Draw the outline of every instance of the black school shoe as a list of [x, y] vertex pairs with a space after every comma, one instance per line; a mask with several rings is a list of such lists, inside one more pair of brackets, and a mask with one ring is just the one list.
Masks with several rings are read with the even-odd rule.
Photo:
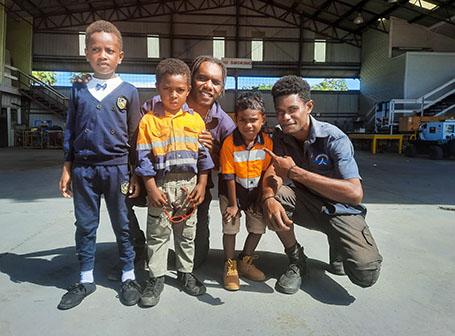
[[138, 303], [141, 297], [141, 286], [136, 282], [138, 281], [129, 279], [122, 283], [120, 294], [119, 296], [121, 303], [127, 306], [132, 306]]
[[190, 273], [182, 272], [177, 271], [177, 279], [181, 285], [181, 289], [188, 294], [194, 296], [199, 296], [205, 293], [206, 292], [206, 288], [202, 282], [196, 278], [194, 274]]
[[162, 293], [164, 286], [164, 275], [159, 277], [153, 277], [146, 281], [146, 285], [143, 291], [142, 296], [139, 303], [141, 307], [152, 307], [158, 304], [160, 298], [160, 294]]
[[64, 294], [57, 308], [61, 310], [65, 310], [70, 309], [78, 305], [82, 302], [84, 298], [92, 293], [97, 289], [95, 283], [76, 283], [68, 289], [68, 293]]

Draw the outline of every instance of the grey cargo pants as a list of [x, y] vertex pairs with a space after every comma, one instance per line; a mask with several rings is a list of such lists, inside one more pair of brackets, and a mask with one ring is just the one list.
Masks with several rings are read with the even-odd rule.
[[292, 186], [282, 186], [279, 190], [275, 198], [282, 204], [290, 219], [297, 225], [322, 232], [327, 235], [330, 248], [330, 255], [331, 263], [335, 259], [342, 261], [345, 272], [351, 281], [355, 284], [362, 287], [370, 287], [376, 282], [379, 276], [382, 259], [376, 244], [362, 215], [328, 215], [322, 212], [324, 205], [324, 200], [316, 195], [306, 190]]

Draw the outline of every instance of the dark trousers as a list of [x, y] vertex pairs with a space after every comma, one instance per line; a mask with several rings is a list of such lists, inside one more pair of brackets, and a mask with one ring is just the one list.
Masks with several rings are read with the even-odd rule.
[[194, 242], [195, 246], [194, 259], [194, 267], [197, 268], [204, 262], [207, 257], [209, 249], [209, 239], [210, 235], [209, 224], [209, 211], [210, 203], [212, 199], [211, 190], [210, 192], [211, 186], [207, 185], [204, 202], [199, 205], [197, 209], [197, 213], [196, 234]]
[[129, 271], [134, 269], [134, 259], [135, 255], [129, 228], [128, 213], [126, 201], [126, 195], [128, 191], [128, 184], [129, 178], [127, 165], [109, 166], [86, 166], [76, 165], [73, 169], [72, 178], [73, 196], [76, 221], [76, 232], [75, 236], [76, 244], [76, 250], [79, 259], [81, 271], [87, 271], [93, 269], [94, 265], [96, 248], [96, 232], [99, 225], [101, 195], [104, 195], [106, 205], [109, 215], [112, 227], [115, 234], [123, 271]]
[[278, 192], [276, 197], [285, 209], [288, 215], [294, 222], [297, 225], [322, 232], [327, 235], [330, 248], [330, 262], [342, 261], [345, 271], [349, 278], [353, 283], [362, 287], [368, 287], [373, 285], [377, 280], [379, 276], [382, 257], [379, 252], [377, 246], [365, 221], [363, 215], [327, 215], [321, 211], [325, 205], [323, 199], [305, 189], [294, 187], [282, 186]]
[[144, 232], [141, 230], [140, 225], [134, 210], [134, 206], [147, 207], [147, 203], [145, 201], [139, 205], [133, 201], [135, 199], [126, 198], [127, 205], [128, 217], [131, 236], [132, 236], [135, 249], [140, 249], [145, 247], [145, 241], [146, 241]]

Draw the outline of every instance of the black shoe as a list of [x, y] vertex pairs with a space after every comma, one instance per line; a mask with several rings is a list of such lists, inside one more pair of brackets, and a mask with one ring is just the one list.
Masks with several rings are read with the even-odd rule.
[[121, 303], [127, 306], [132, 306], [138, 303], [141, 297], [141, 286], [136, 282], [138, 281], [129, 279], [122, 283], [120, 294], [119, 296]]
[[63, 296], [57, 308], [61, 310], [65, 310], [70, 309], [78, 305], [82, 302], [84, 298], [92, 293], [97, 289], [95, 283], [77, 283], [73, 285], [73, 286], [69, 288], [67, 293], [63, 295]]
[[139, 301], [141, 306], [146, 307], [152, 307], [158, 304], [160, 298], [160, 294], [162, 293], [164, 286], [164, 276], [155, 278], [151, 278], [146, 282], [146, 286]]
[[281, 276], [277, 282], [275, 287], [277, 291], [287, 294], [293, 294], [297, 292], [301, 285], [302, 278], [306, 273], [306, 260], [307, 258], [303, 252], [303, 249], [298, 243], [289, 249], [286, 253], [289, 259], [289, 264], [286, 271]]
[[206, 292], [206, 288], [202, 282], [196, 278], [194, 274], [190, 273], [182, 272], [177, 272], [177, 278], [181, 285], [181, 289], [188, 294], [194, 296], [198, 296], [203, 294]]

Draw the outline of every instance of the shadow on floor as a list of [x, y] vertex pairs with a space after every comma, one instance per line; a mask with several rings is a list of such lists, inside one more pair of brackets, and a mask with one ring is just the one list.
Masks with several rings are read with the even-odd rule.
[[[66, 289], [78, 280], [78, 263], [73, 246], [24, 254], [4, 253], [0, 254], [0, 272], [9, 276], [11, 281], [15, 283], [26, 282], [44, 286]], [[326, 273], [327, 264], [313, 259], [308, 259], [309, 274], [303, 280], [301, 289], [314, 299], [326, 304], [339, 305], [350, 305], [356, 299]], [[223, 304], [219, 298], [211, 296], [210, 288], [222, 288], [222, 280], [224, 259], [222, 250], [211, 250], [207, 262], [194, 272], [199, 278], [205, 282], [208, 289], [207, 293], [197, 299], [213, 306]], [[117, 248], [115, 243], [98, 243], [94, 277], [98, 286], [119, 290], [119, 281], [113, 281], [109, 280], [115, 266], [118, 262], [117, 255]], [[274, 283], [285, 269], [287, 262], [287, 258], [284, 254], [258, 251], [259, 258], [255, 264], [266, 274], [268, 279], [274, 279]], [[265, 282], [255, 282], [247, 280], [241, 283], [240, 292], [245, 291], [270, 294], [276, 291]], [[170, 271], [166, 277], [166, 284], [178, 288], [175, 269], [172, 267], [174, 258], [173, 252], [171, 250], [168, 258]], [[142, 267], [145, 263], [137, 263], [137, 278], [143, 285], [148, 276], [147, 271]]]

